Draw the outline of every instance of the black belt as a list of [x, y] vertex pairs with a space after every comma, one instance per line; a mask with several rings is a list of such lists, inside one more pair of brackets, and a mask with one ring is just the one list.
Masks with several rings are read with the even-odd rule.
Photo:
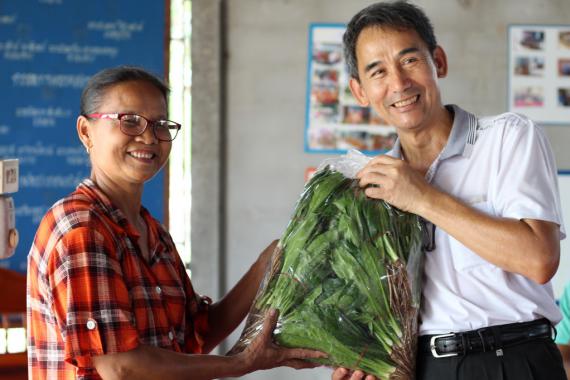
[[478, 352], [495, 351], [498, 356], [502, 356], [502, 348], [515, 345], [534, 339], [547, 338], [552, 339], [552, 335], [553, 329], [551, 324], [547, 319], [543, 318], [535, 321], [494, 326], [464, 332], [434, 335], [428, 335], [420, 336], [418, 344], [420, 353], [431, 353], [435, 358], [461, 355]]

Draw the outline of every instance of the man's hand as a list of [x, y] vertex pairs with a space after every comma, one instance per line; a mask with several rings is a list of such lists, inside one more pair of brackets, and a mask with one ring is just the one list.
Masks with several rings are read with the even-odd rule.
[[369, 197], [377, 199], [382, 199], [394, 206], [404, 211], [415, 213], [422, 207], [422, 201], [426, 192], [433, 189], [419, 172], [415, 170], [405, 161], [385, 155], [374, 157], [357, 175], [361, 187], [366, 188], [365, 193]]
[[305, 349], [292, 349], [280, 347], [273, 342], [272, 335], [274, 329], [277, 322], [278, 314], [276, 310], [270, 310], [266, 315], [261, 332], [243, 352], [239, 354], [243, 356], [248, 372], [259, 370], [268, 369], [280, 366], [286, 366], [297, 369], [318, 367], [320, 364], [307, 361], [307, 359], [327, 358], [326, 354], [321, 352]]
[[333, 373], [331, 379], [334, 380], [377, 380], [373, 375], [367, 375], [359, 370], [355, 371], [351, 371], [345, 368], [336, 368]]
[[559, 226], [555, 223], [543, 220], [506, 218], [495, 216], [477, 209], [453, 196], [437, 189], [426, 181], [421, 174], [404, 161], [384, 155], [373, 158], [357, 175], [361, 187], [365, 187], [366, 196], [381, 199], [402, 210], [416, 214], [428, 220], [486, 261], [508, 272], [520, 274], [539, 284], [545, 284], [550, 280], [558, 268], [560, 255], [560, 243]]

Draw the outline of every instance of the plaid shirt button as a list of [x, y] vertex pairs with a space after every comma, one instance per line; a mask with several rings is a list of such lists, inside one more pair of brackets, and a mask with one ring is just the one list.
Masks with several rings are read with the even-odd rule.
[[157, 294], [158, 294], [160, 295], [162, 291], [163, 290], [159, 287], [161, 286], [156, 286], [155, 290]]
[[171, 330], [168, 334], [168, 336], [171, 341], [174, 340], [174, 335], [172, 331]]
[[87, 329], [90, 330], [94, 330], [96, 327], [96, 323], [93, 319], [89, 319], [86, 324]]

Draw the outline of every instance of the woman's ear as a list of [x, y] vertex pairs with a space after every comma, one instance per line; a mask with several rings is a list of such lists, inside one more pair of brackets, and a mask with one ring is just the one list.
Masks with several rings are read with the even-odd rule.
[[81, 115], [77, 118], [76, 126], [77, 132], [80, 139], [88, 154], [90, 153], [90, 150], [93, 144], [92, 143], [90, 135], [90, 130], [91, 126], [89, 120], [85, 116]]

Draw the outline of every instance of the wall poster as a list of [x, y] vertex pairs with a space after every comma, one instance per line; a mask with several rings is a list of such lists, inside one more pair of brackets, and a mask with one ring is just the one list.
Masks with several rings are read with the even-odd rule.
[[346, 26], [342, 24], [311, 24], [309, 30], [308, 72], [307, 81], [305, 141], [305, 151], [311, 153], [343, 153], [352, 148], [360, 150], [364, 153], [375, 154], [389, 150], [394, 144], [396, 137], [396, 131], [394, 127], [388, 126], [370, 107], [360, 107], [352, 95], [348, 86], [349, 78], [345, 65], [342, 46], [342, 37]]
[[533, 120], [541, 124], [570, 124], [570, 25], [510, 25], [508, 34], [509, 44], [509, 84], [508, 89], [509, 95], [509, 110], [526, 115]]

